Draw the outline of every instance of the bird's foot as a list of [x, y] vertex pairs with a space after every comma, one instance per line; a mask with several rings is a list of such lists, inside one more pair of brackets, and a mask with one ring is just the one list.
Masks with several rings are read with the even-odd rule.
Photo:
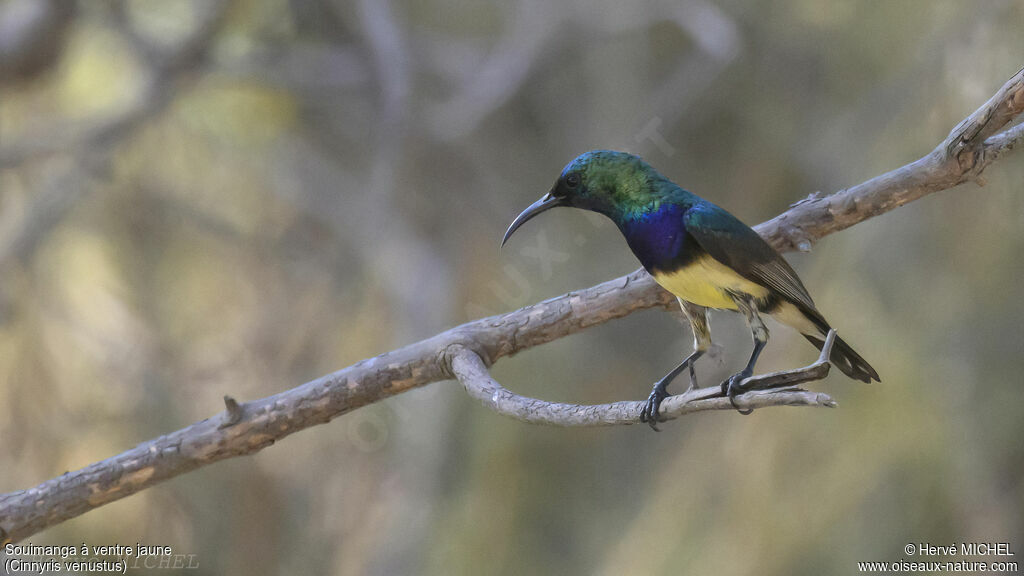
[[727, 397], [732, 405], [740, 414], [747, 415], [753, 413], [753, 408], [744, 409], [739, 406], [735, 400], [736, 396], [746, 391], [742, 386], [742, 382], [751, 376], [753, 370], [745, 369], [733, 375], [721, 384], [722, 394]]
[[654, 386], [640, 413], [640, 421], [643, 423], [648, 423], [651, 428], [656, 431], [660, 431], [657, 424], [660, 419], [659, 412], [660, 406], [663, 400], [669, 396], [663, 381], [658, 381]]

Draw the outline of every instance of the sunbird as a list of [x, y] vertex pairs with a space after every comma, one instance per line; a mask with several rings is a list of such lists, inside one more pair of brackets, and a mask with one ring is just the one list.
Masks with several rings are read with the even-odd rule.
[[[639, 417], [657, 431], [660, 403], [669, 396], [667, 386], [684, 370], [689, 369], [690, 387], [697, 387], [694, 363], [712, 346], [708, 309], [730, 310], [743, 314], [752, 334], [754, 347], [746, 366], [721, 384], [722, 393], [742, 413], [734, 398], [743, 391], [742, 382], [751, 375], [770, 334], [760, 315], [765, 314], [796, 330], [821, 351], [830, 328], [796, 273], [784, 258], [751, 228], [724, 209], [676, 185], [636, 155], [616, 151], [596, 150], [579, 155], [565, 167], [549, 192], [516, 216], [504, 235], [502, 245], [527, 221], [551, 208], [568, 206], [604, 214], [616, 224], [635, 256], [657, 283], [676, 297], [691, 326], [694, 340], [694, 351], [654, 385]], [[842, 339], [836, 337], [828, 360], [850, 378], [866, 382], [881, 381], [876, 371]]]

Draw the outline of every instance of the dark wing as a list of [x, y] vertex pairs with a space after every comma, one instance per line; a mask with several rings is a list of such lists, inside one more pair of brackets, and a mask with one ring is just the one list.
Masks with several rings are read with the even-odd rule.
[[817, 311], [814, 303], [801, 281], [786, 260], [751, 228], [725, 210], [708, 202], [698, 202], [684, 214], [686, 230], [711, 257], [739, 273], [744, 278], [773, 290], [792, 302], [812, 311]]

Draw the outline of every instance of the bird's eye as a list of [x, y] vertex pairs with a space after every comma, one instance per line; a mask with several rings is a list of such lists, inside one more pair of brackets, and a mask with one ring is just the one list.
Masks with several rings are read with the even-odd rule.
[[581, 182], [581, 178], [579, 174], [574, 172], [566, 176], [565, 181], [566, 186], [571, 189], [575, 189], [578, 188]]

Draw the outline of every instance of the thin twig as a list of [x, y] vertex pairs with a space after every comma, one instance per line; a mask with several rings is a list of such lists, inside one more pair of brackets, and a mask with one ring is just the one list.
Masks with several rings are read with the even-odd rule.
[[[512, 393], [491, 377], [486, 365], [477, 353], [464, 347], [451, 351], [453, 373], [469, 394], [491, 410], [527, 423], [570, 427], [626, 425], [638, 423], [644, 402], [620, 402], [598, 405], [583, 405], [549, 402]], [[735, 397], [737, 404], [743, 409], [787, 405], [835, 407], [836, 403], [827, 394], [811, 392], [795, 388], [800, 384], [825, 378], [830, 368], [828, 356], [835, 338], [835, 330], [829, 333], [818, 360], [802, 368], [749, 377], [742, 382], [741, 387], [750, 391]], [[668, 397], [663, 401], [659, 413], [662, 421], [674, 419], [688, 413], [710, 410], [735, 410], [734, 406], [722, 394], [720, 387], [692, 388], [684, 393]]]

